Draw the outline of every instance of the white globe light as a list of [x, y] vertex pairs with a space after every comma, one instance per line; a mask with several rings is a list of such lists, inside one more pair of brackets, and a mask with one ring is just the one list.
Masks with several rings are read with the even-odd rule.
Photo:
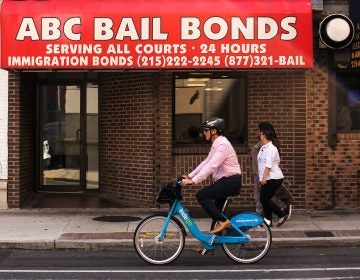
[[327, 34], [331, 40], [338, 42], [344, 41], [349, 35], [350, 33], [350, 27], [348, 22], [341, 18], [334, 18], [327, 24], [326, 29]]
[[355, 28], [353, 22], [346, 16], [342, 14], [333, 14], [326, 17], [320, 22], [319, 29], [319, 33], [321, 41], [327, 46], [331, 48], [338, 49], [344, 48], [348, 46], [352, 41], [354, 37], [355, 32]]

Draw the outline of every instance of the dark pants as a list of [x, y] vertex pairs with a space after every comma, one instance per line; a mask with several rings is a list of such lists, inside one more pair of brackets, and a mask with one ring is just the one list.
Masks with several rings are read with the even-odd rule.
[[260, 200], [263, 206], [264, 216], [267, 220], [272, 220], [272, 212], [273, 212], [280, 218], [285, 216], [285, 214], [278, 205], [274, 203], [271, 199], [281, 185], [283, 181], [283, 179], [271, 179], [266, 182], [266, 184], [261, 186]]
[[197, 192], [196, 197], [200, 204], [208, 214], [213, 220], [213, 225], [217, 220], [224, 221], [227, 219], [221, 214], [222, 208], [227, 197], [232, 196], [239, 195], [241, 189], [242, 183], [240, 174], [228, 177], [224, 177], [220, 179], [213, 184], [206, 187]]

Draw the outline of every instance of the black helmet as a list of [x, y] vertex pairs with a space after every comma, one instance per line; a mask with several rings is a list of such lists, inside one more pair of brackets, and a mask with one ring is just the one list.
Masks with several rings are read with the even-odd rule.
[[217, 129], [218, 133], [221, 133], [225, 128], [225, 123], [224, 119], [218, 117], [214, 117], [207, 120], [202, 124], [202, 128]]

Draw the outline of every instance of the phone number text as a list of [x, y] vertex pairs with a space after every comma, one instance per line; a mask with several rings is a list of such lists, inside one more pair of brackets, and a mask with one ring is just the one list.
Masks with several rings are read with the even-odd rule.
[[190, 57], [184, 56], [166, 56], [162, 55], [156, 56], [150, 56], [140, 55], [137, 59], [137, 66], [141, 68], [156, 67], [231, 67], [247, 67], [251, 68], [254, 67], [277, 66], [305, 66], [305, 62], [303, 56], [281, 56], [249, 55], [236, 55], [214, 56], [194, 56]]

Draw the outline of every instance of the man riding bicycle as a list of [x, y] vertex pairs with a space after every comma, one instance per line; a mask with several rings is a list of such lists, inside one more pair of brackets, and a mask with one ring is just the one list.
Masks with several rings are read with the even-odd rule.
[[[206, 159], [199, 164], [192, 172], [187, 175], [183, 176], [182, 183], [184, 185], [198, 184], [203, 181], [212, 174], [213, 183], [197, 192], [196, 197], [200, 204], [213, 220], [210, 233], [212, 234], [220, 232], [231, 224], [222, 214], [221, 210], [227, 197], [240, 194], [242, 184], [241, 175], [241, 170], [235, 150], [229, 141], [224, 135], [225, 123], [222, 118], [215, 117], [209, 119], [202, 124], [203, 136], [205, 140], [212, 143], [210, 151]], [[202, 248], [194, 251], [200, 252]]]

